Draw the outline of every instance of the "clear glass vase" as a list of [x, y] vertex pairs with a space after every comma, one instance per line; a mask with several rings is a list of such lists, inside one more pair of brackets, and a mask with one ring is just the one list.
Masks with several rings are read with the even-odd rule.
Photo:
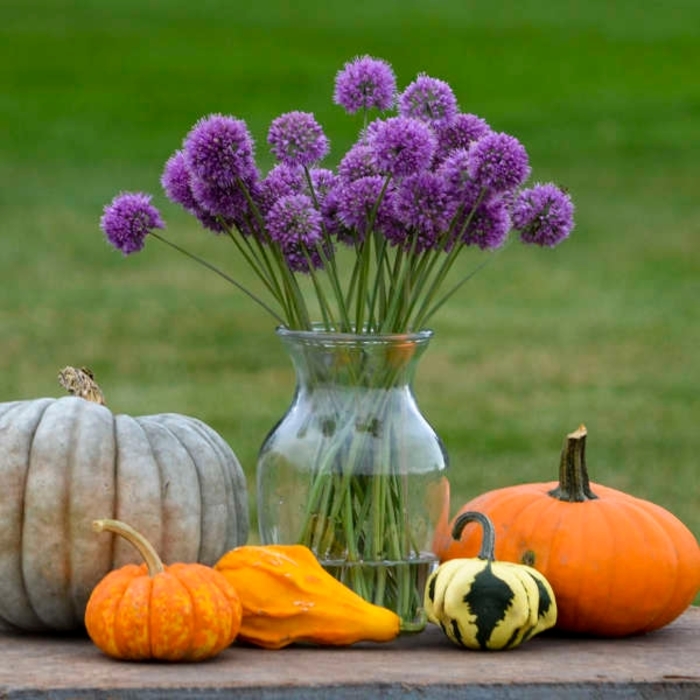
[[420, 412], [411, 386], [417, 364], [433, 334], [429, 331], [398, 335], [371, 335], [278, 329], [278, 333], [291, 358], [296, 374], [296, 388], [290, 408], [266, 438], [260, 450], [257, 467], [257, 489], [260, 536], [264, 544], [305, 543], [329, 572], [369, 601], [394, 610], [405, 623], [414, 623], [420, 616], [426, 579], [437, 562], [430, 548], [436, 523], [448, 511], [447, 458], [442, 442]]

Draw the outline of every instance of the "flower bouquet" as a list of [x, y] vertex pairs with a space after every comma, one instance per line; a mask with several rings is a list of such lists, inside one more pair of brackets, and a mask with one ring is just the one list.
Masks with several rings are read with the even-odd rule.
[[[433, 510], [446, 507], [440, 485], [446, 463], [440, 441], [417, 413], [410, 387], [416, 362], [428, 338], [431, 318], [480, 266], [459, 271], [469, 249], [496, 250], [513, 236], [525, 243], [551, 247], [568, 237], [573, 227], [573, 206], [569, 194], [552, 182], [524, 186], [531, 173], [527, 151], [514, 136], [494, 130], [479, 116], [461, 111], [448, 83], [422, 73], [399, 93], [392, 67], [383, 60], [364, 55], [349, 62], [336, 75], [333, 100], [348, 113], [362, 115], [358, 138], [332, 169], [320, 165], [329, 152], [329, 140], [312, 113], [293, 110], [273, 119], [266, 138], [275, 162], [264, 176], [256, 163], [253, 139], [243, 119], [216, 113], [198, 120], [165, 165], [161, 180], [166, 196], [196, 218], [204, 228], [229, 241], [260, 282], [256, 290], [248, 288], [220, 266], [191, 253], [158, 231], [165, 225], [149, 194], [122, 192], [106, 207], [100, 224], [108, 240], [126, 255], [140, 251], [148, 235], [178, 250], [236, 286], [270, 314], [297, 370], [297, 392], [287, 415], [263, 443], [258, 471], [260, 526], [262, 540], [303, 542], [364, 597], [397, 610], [404, 619], [411, 619], [423, 598], [418, 573], [393, 564], [429, 560], [430, 528], [436, 514], [418, 515], [416, 502], [428, 499]], [[282, 485], [270, 474], [297, 473]], [[412, 486], [413, 471], [420, 472], [419, 490]]]

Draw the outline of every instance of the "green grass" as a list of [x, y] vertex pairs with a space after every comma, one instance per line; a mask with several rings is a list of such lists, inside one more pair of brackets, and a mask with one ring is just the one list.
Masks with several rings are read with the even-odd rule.
[[225, 435], [246, 468], [253, 498], [256, 450], [291, 398], [293, 381], [290, 364], [275, 340], [271, 321], [238, 292], [153, 241], [141, 255], [126, 259], [106, 247], [97, 225], [102, 206], [120, 189], [154, 191], [175, 239], [247, 277], [223, 242], [203, 232], [165, 201], [158, 184], [162, 165], [197, 118], [215, 110], [245, 118], [257, 141], [262, 167], [268, 166], [264, 135], [272, 118], [293, 108], [314, 111], [331, 138], [333, 163], [353, 140], [358, 124], [331, 103], [332, 79], [345, 60], [366, 52], [392, 62], [402, 86], [422, 71], [449, 81], [465, 110], [481, 115], [495, 128], [515, 134], [528, 147], [536, 181], [554, 179], [569, 188], [577, 206], [577, 228], [571, 239], [554, 252], [508, 246], [452, 300], [435, 322], [436, 337], [421, 364], [416, 388], [421, 407], [443, 438], [450, 456], [454, 506], [487, 488], [554, 477], [563, 436], [583, 421], [590, 430], [588, 456], [593, 479], [665, 505], [700, 536], [700, 399], [700, 209], [697, 202], [700, 177], [700, 55], [694, 30], [700, 21], [700, 4], [687, 0], [667, 11], [651, 0], [551, 3], [544, 0], [504, 1], [252, 2], [141, 0], [5, 0], [0, 37], [0, 396], [5, 400], [60, 394], [55, 373], [67, 363], [92, 366], [114, 411], [134, 413], [173, 411], [199, 416]]

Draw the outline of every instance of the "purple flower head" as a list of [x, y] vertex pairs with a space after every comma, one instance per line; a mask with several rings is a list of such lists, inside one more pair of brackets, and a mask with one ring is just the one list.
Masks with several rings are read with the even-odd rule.
[[404, 178], [398, 188], [394, 205], [397, 217], [407, 227], [406, 232], [410, 231], [410, 236], [406, 235], [403, 240], [391, 240], [396, 244], [400, 244], [418, 253], [436, 246], [442, 235], [448, 228], [456, 209], [456, 202], [449, 196], [444, 179], [435, 173], [427, 171]]
[[546, 184], [537, 184], [533, 187], [520, 192], [512, 208], [513, 227], [520, 232], [521, 240], [526, 243], [532, 243], [542, 246], [553, 247], [569, 236], [574, 226], [573, 214], [574, 206], [569, 194], [550, 182]]
[[394, 73], [390, 65], [385, 61], [367, 56], [363, 56], [346, 63], [336, 76], [333, 101], [351, 114], [363, 109], [367, 110], [374, 108], [381, 110], [388, 110], [393, 106], [396, 93], [396, 81]]
[[271, 239], [279, 244], [290, 268], [294, 271], [307, 272], [313, 267], [317, 268], [322, 266], [322, 260], [317, 248], [323, 242], [321, 213], [315, 208], [310, 197], [304, 194], [294, 194], [281, 197], [271, 208], [266, 217], [266, 226]]
[[424, 122], [408, 117], [399, 116], [390, 118], [378, 124], [373, 130], [369, 138], [369, 145], [373, 150], [375, 163], [380, 172], [399, 177], [409, 175], [425, 170], [430, 166], [436, 147], [436, 140], [431, 129]]
[[218, 234], [224, 233], [232, 228], [236, 223], [220, 216], [216, 216], [201, 208], [192, 213], [204, 228]]
[[327, 196], [328, 192], [332, 190], [336, 183], [337, 178], [335, 174], [332, 170], [324, 168], [310, 168], [309, 174], [315, 195], [320, 203]]
[[444, 81], [421, 74], [410, 84], [406, 88], [398, 97], [398, 111], [400, 116], [416, 118], [434, 126], [448, 123], [456, 116], [458, 109], [457, 101], [450, 86]]
[[338, 165], [338, 176], [345, 181], [351, 181], [363, 177], [379, 174], [374, 164], [373, 149], [367, 144], [359, 141], [348, 150]]
[[214, 114], [199, 120], [186, 136], [183, 145], [183, 149], [186, 166], [195, 178], [220, 186], [226, 186], [232, 184], [239, 178], [246, 180], [256, 176], [253, 141], [244, 121], [231, 117]]
[[166, 227], [159, 212], [151, 203], [151, 195], [140, 193], [132, 193], [126, 192], [116, 195], [110, 204], [105, 206], [103, 215], [100, 221], [100, 226], [109, 242], [117, 249], [126, 255], [139, 251], [144, 247], [146, 237], [153, 229]]
[[281, 162], [290, 166], [309, 166], [325, 157], [329, 150], [329, 141], [312, 113], [293, 111], [282, 115], [273, 120], [268, 132], [268, 139], [273, 155]]
[[277, 163], [260, 182], [256, 202], [262, 214], [265, 215], [270, 210], [277, 200], [286, 195], [301, 193], [304, 187], [304, 177], [303, 170], [300, 166], [292, 167], [282, 163]]
[[373, 229], [378, 231], [390, 238], [394, 233], [394, 229], [399, 223], [395, 216], [393, 204], [394, 192], [391, 188], [387, 188], [382, 197], [385, 180], [382, 176], [367, 176], [342, 185], [336, 189], [337, 197], [337, 216], [342, 226], [346, 230], [348, 235], [337, 234], [342, 241], [349, 244], [360, 243], [364, 240], [373, 217]]
[[450, 197], [459, 205], [470, 208], [476, 201], [481, 192], [482, 187], [469, 176], [469, 155], [467, 150], [461, 148], [453, 151], [436, 170], [445, 183], [445, 187]]
[[194, 178], [191, 184], [192, 193], [197, 203], [198, 207], [214, 217], [222, 217], [233, 220], [242, 220], [249, 212], [248, 200], [240, 187], [236, 185], [222, 186]]
[[439, 125], [435, 127], [437, 142], [436, 160], [442, 161], [453, 151], [457, 149], [466, 149], [475, 141], [488, 134], [491, 130], [487, 122], [475, 115], [466, 113], [458, 113], [451, 121]]
[[191, 185], [191, 174], [186, 164], [183, 151], [178, 150], [169, 158], [165, 165], [161, 178], [161, 184], [165, 193], [169, 200], [182, 206], [186, 211], [193, 212], [197, 209], [198, 205], [193, 195]]
[[456, 230], [464, 244], [471, 246], [475, 245], [482, 249], [497, 249], [505, 242], [511, 227], [511, 222], [506, 203], [497, 197], [479, 203], [473, 211], [465, 209], [460, 217], [460, 221], [456, 222]]
[[344, 241], [348, 241], [352, 236], [340, 220], [338, 214], [339, 195], [342, 188], [341, 182], [336, 177], [336, 182], [326, 193], [321, 202], [321, 212], [325, 229], [329, 236], [335, 236]]
[[496, 193], [502, 193], [519, 186], [526, 180], [530, 173], [530, 169], [527, 152], [521, 143], [514, 137], [505, 133], [499, 133], [491, 132], [473, 143], [469, 148], [469, 176], [481, 186], [489, 189]]

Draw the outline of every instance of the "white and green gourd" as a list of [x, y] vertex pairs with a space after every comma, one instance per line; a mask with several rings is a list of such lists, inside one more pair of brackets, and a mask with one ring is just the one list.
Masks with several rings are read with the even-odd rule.
[[493, 523], [485, 514], [473, 511], [464, 513], [455, 521], [452, 536], [459, 540], [463, 529], [470, 522], [478, 522], [483, 530], [482, 546], [477, 558], [458, 558], [444, 562], [433, 572], [426, 584], [424, 606], [429, 621], [440, 626], [448, 638], [460, 647], [477, 650], [499, 650], [512, 649], [541, 632], [555, 625], [557, 614], [556, 600], [551, 585], [542, 574], [530, 566], [506, 562], [494, 561], [495, 536]]

